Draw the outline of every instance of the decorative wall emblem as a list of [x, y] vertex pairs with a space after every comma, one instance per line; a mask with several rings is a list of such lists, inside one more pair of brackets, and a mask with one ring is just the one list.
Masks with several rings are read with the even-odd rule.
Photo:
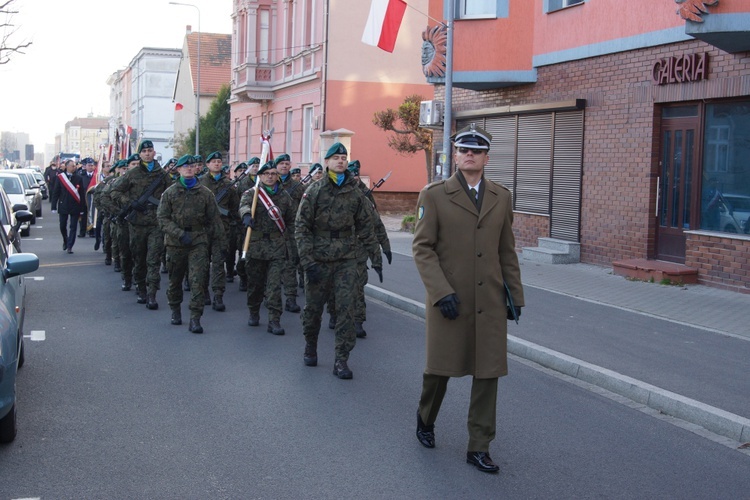
[[447, 33], [447, 27], [441, 24], [431, 28], [428, 26], [422, 33], [423, 42], [422, 47], [422, 62], [423, 72], [426, 77], [444, 77], [446, 70], [446, 55]]
[[718, 4], [720, 0], [675, 0], [676, 3], [680, 4], [677, 12], [683, 19], [700, 23], [703, 22], [702, 14], [709, 13], [708, 6], [714, 6]]

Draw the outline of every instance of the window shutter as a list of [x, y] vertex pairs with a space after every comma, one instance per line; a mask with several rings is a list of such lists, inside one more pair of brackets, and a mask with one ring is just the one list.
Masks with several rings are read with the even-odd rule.
[[517, 174], [515, 196], [515, 210], [543, 214], [549, 214], [550, 195], [550, 177], [552, 146], [552, 114], [548, 113], [541, 115], [522, 115], [518, 117]]
[[485, 169], [485, 176], [492, 181], [502, 184], [512, 192], [514, 191], [515, 166], [516, 158], [516, 146], [517, 116], [513, 115], [487, 117], [485, 129], [493, 136], [489, 157], [489, 161]]
[[583, 125], [583, 111], [555, 113], [554, 152], [554, 163], [552, 185], [552, 205], [550, 225], [550, 237], [578, 242], [580, 230], [580, 216], [582, 172]]

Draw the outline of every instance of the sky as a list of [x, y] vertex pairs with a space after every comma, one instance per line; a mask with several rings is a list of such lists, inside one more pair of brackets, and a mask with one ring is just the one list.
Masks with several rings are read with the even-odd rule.
[[[29, 40], [33, 44], [22, 54], [13, 55], [10, 62], [0, 66], [0, 131], [27, 132], [37, 152], [44, 152], [44, 144], [54, 143], [55, 134], [64, 132], [65, 123], [77, 117], [109, 115], [109, 87], [106, 82], [111, 73], [126, 67], [143, 47], [166, 48], [182, 48], [186, 25], [192, 25], [193, 31], [198, 31], [198, 11], [194, 7], [170, 5], [168, 0], [15, 0], [10, 7], [19, 13], [13, 15], [11, 21], [17, 31], [9, 38], [9, 47]], [[232, 32], [232, 0], [185, 0], [200, 9], [200, 31], [227, 34]], [[0, 24], [7, 22], [0, 14]]]

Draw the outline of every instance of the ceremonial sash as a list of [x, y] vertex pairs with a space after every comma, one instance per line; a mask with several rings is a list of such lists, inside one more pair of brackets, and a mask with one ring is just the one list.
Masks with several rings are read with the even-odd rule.
[[263, 205], [266, 209], [270, 217], [274, 222], [282, 234], [284, 233], [286, 229], [284, 221], [280, 210], [272, 201], [262, 186], [258, 186], [258, 195]]
[[81, 203], [80, 195], [78, 191], [75, 186], [71, 183], [66, 174], [62, 173], [57, 175], [58, 179], [61, 181], [63, 186], [76, 201], [77, 203]]

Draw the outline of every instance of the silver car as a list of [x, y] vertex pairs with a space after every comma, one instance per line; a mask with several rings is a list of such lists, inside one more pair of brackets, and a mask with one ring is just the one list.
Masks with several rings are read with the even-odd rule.
[[5, 170], [2, 174], [11, 174], [16, 176], [20, 179], [24, 189], [24, 195], [28, 209], [34, 216], [31, 222], [32, 225], [36, 223], [36, 217], [42, 217], [42, 197], [40, 189], [31, 173], [20, 170]]

